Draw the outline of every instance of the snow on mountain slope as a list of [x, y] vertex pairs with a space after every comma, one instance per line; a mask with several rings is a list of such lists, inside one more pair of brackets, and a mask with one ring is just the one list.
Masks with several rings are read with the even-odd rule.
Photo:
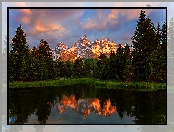
[[[73, 46], [69, 48], [62, 42], [55, 47], [52, 51], [53, 55], [53, 60], [59, 59], [60, 58], [64, 61], [71, 60], [69, 61], [73, 61], [79, 57], [80, 58], [98, 58], [102, 52], [108, 56], [110, 55], [110, 51], [114, 51], [116, 53], [117, 50], [119, 46], [119, 44], [115, 44], [112, 40], [112, 42], [108, 39], [103, 39], [101, 40], [97, 39], [96, 41], [92, 42], [88, 41], [88, 39], [86, 35], [85, 35], [81, 37]], [[124, 47], [123, 45], [122, 47]]]
[[65, 43], [64, 45], [64, 42], [60, 42], [53, 50], [52, 48], [53, 59], [54, 61], [60, 57], [61, 53], [68, 49], [68, 45], [67, 47]]

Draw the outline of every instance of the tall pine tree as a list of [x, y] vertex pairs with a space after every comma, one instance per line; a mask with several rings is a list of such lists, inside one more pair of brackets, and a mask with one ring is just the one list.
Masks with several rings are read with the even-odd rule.
[[29, 57], [30, 57], [29, 50], [29, 46], [27, 45], [26, 38], [26, 34], [24, 34], [24, 32], [21, 26], [21, 25], [17, 28], [16, 33], [16, 34], [14, 38], [12, 38], [12, 42], [11, 44], [12, 50], [10, 50], [9, 57], [9, 77], [10, 81], [29, 81], [30, 64]]
[[124, 50], [122, 46], [120, 45], [122, 44], [119, 44], [119, 48], [117, 49], [116, 58], [116, 69], [117, 67], [116, 72], [116, 79], [121, 80], [123, 79], [123, 72], [125, 68], [125, 61]]
[[156, 37], [155, 28], [150, 18], [146, 18], [145, 11], [141, 11], [140, 15], [139, 19], [140, 18], [137, 24], [136, 30], [133, 37], [132, 36], [133, 50], [133, 59], [134, 75], [137, 75], [133, 78], [137, 81], [145, 81], [148, 79], [147, 77], [149, 73], [148, 60], [148, 58], [151, 53], [155, 47], [156, 43]]
[[110, 66], [108, 70], [109, 70], [108, 75], [109, 73], [109, 78], [112, 79], [116, 79], [117, 71], [117, 60], [116, 53], [112, 51], [111, 51], [110, 55], [110, 59], [109, 64]]
[[53, 68], [52, 69], [53, 65], [52, 54], [51, 49], [50, 49], [48, 44], [47, 41], [46, 41], [42, 38], [39, 45], [38, 46], [37, 55], [39, 59], [40, 67], [39, 65], [40, 80], [45, 80], [52, 79], [54, 75], [53, 76], [53, 72], [50, 72]]
[[128, 82], [132, 81], [133, 75], [133, 69], [132, 62], [132, 58], [130, 50], [130, 46], [126, 43], [125, 49], [124, 50], [125, 68], [123, 72], [123, 77], [124, 81]]

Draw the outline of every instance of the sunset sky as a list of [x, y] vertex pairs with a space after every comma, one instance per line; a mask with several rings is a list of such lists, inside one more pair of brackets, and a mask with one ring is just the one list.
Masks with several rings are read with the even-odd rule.
[[[69, 47], [79, 40], [80, 36], [87, 35], [89, 41], [94, 41], [97, 39], [102, 40], [100, 39], [108, 38], [116, 43], [120, 43], [124, 45], [127, 41], [131, 46], [131, 38], [134, 34], [138, 19], [139, 19], [141, 9], [10, 9], [9, 12], [9, 42], [15, 35], [16, 28], [21, 24], [23, 29], [27, 36], [27, 43], [31, 48], [39, 44], [42, 37], [47, 41], [52, 50], [58, 44], [62, 41]], [[166, 9], [145, 9], [147, 17], [149, 16], [156, 26], [159, 21], [161, 26], [166, 20]]]

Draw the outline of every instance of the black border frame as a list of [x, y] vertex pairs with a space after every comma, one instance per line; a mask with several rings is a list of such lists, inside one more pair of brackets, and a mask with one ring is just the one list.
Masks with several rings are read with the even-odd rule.
[[[13, 124], [9, 124], [9, 94], [9, 69], [8, 67], [9, 57], [8, 53], [9, 55], [9, 10], [12, 9], [166, 9], [166, 28], [168, 28], [167, 19], [167, 7], [7, 7], [7, 125], [15, 125]], [[166, 82], [166, 124], [43, 124], [46, 125], [167, 125], [167, 80]], [[17, 125], [43, 125], [41, 124], [14, 124]], [[167, 64], [167, 53], [166, 55], [166, 66]], [[166, 76], [167, 74], [167, 67], [166, 69]], [[167, 32], [167, 29], [166, 30]], [[167, 48], [166, 49], [167, 51]]]

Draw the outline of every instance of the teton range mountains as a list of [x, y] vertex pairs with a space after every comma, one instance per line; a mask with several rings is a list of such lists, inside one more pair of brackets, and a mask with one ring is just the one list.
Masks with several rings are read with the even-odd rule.
[[[98, 58], [101, 53], [103, 53], [109, 56], [111, 51], [114, 51], [116, 53], [117, 50], [119, 46], [119, 44], [115, 44], [114, 42], [109, 40], [109, 38], [100, 40], [98, 38], [96, 41], [92, 42], [88, 41], [88, 39], [86, 35], [84, 35], [71, 47], [65, 46], [67, 45], [63, 42], [60, 42], [53, 50], [52, 48], [53, 59], [54, 61], [58, 59], [65, 61], [69, 60], [72, 61], [78, 58]], [[122, 47], [124, 48], [125, 47], [121, 45], [121, 47]], [[132, 50], [132, 48], [129, 49]]]

